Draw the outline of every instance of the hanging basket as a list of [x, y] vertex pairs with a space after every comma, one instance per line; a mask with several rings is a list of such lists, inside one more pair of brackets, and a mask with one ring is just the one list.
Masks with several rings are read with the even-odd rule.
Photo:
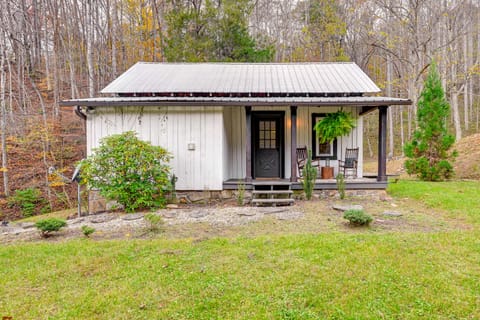
[[336, 138], [342, 136], [348, 135], [356, 125], [356, 120], [348, 113], [340, 109], [339, 111], [332, 113], [327, 114], [325, 117], [316, 123], [314, 128], [321, 143], [331, 143]]

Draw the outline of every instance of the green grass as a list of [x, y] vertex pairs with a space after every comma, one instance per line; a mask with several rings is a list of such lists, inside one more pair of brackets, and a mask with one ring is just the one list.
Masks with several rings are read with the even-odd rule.
[[48, 218], [52, 218], [67, 219], [67, 217], [74, 215], [78, 211], [75, 209], [67, 209], [65, 210], [48, 213], [33, 216], [21, 219], [16, 221], [17, 222], [35, 222]]
[[467, 218], [474, 223], [480, 223], [480, 181], [474, 181], [430, 182], [425, 182], [413, 180], [400, 180], [398, 183], [390, 184], [387, 191], [394, 197], [408, 198], [420, 201], [430, 207], [447, 211], [452, 217]]
[[[0, 317], [9, 315], [17, 319], [476, 319], [480, 318], [480, 233], [476, 227], [466, 230], [442, 232], [378, 233], [367, 231], [354, 233], [336, 232], [278, 236], [218, 238], [205, 241], [183, 240], [149, 240], [100, 241], [82, 240], [51, 243], [47, 242], [4, 246], [0, 248], [0, 280]], [[469, 197], [480, 187], [469, 183], [435, 184], [400, 181], [389, 189], [394, 196], [423, 201], [436, 210], [452, 211], [455, 215], [468, 218], [474, 226], [478, 226], [478, 206], [473, 208], [475, 200]], [[470, 205], [456, 204], [450, 198], [465, 201]], [[428, 197], [421, 195], [427, 191]]]

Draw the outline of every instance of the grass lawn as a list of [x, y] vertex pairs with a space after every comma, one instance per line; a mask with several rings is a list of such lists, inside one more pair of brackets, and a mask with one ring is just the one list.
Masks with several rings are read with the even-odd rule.
[[377, 232], [367, 229], [352, 233], [335, 231], [286, 235], [277, 234], [252, 237], [218, 238], [202, 241], [188, 239], [172, 240], [160, 239], [150, 240], [93, 241], [87, 239], [61, 242], [8, 245], [0, 248], [0, 280], [0, 316], [11, 316], [15, 319], [480, 319], [480, 207], [478, 203], [479, 184], [466, 182], [430, 183], [401, 181], [390, 186], [392, 197], [424, 202], [427, 206], [467, 220], [472, 227], [468, 229], [437, 232]]

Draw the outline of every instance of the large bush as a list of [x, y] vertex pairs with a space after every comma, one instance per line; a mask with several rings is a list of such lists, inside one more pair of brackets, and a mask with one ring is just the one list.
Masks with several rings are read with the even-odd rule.
[[101, 140], [100, 147], [94, 150], [93, 154], [82, 162], [82, 182], [88, 185], [89, 189], [98, 189], [101, 195], [107, 199], [116, 201], [123, 206], [128, 213], [139, 209], [161, 207], [166, 203], [165, 194], [171, 190], [170, 171], [168, 164], [170, 157], [169, 153], [161, 147], [152, 145], [139, 139], [134, 132], [129, 131], [121, 134], [112, 135]]

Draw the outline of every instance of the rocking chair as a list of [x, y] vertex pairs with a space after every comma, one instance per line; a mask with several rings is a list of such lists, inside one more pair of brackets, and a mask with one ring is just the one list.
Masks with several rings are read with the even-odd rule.
[[346, 151], [345, 156], [345, 160], [339, 160], [339, 172], [343, 174], [346, 179], [348, 175], [354, 177], [352, 178], [357, 178], [357, 168], [358, 162], [359, 148], [353, 148], [351, 149], [347, 148]]
[[[299, 172], [299, 176], [302, 177], [303, 175], [303, 169], [307, 162], [308, 156], [308, 151], [306, 146], [304, 147], [296, 148], [297, 162]], [[320, 168], [320, 161], [318, 160], [313, 160], [312, 158], [312, 166], [315, 167]]]

